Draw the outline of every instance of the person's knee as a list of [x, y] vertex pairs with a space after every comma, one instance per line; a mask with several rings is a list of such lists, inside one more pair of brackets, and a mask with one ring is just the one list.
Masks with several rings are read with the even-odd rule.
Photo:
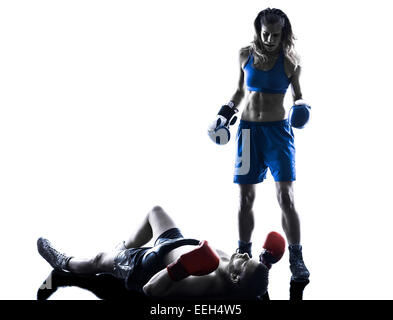
[[148, 215], [148, 221], [150, 225], [153, 234], [153, 238], [157, 237], [165, 231], [176, 226], [174, 222], [168, 214], [164, 211], [162, 207], [157, 205], [152, 208]]
[[280, 188], [277, 192], [277, 198], [280, 206], [285, 213], [289, 214], [294, 211], [295, 207], [294, 205], [294, 201], [293, 192], [291, 188]]
[[150, 210], [148, 218], [149, 218], [150, 223], [151, 221], [152, 223], [152, 219], [157, 220], [161, 220], [167, 215], [166, 213], [162, 207], [158, 205], [156, 205]]
[[161, 206], [157, 205], [156, 205], [150, 210], [153, 212], [164, 212], [163, 208]]
[[161, 206], [157, 205], [155, 205], [150, 211], [150, 216], [162, 216], [166, 215], [165, 211], [164, 210]]
[[91, 261], [92, 264], [96, 270], [101, 270], [105, 269], [105, 264], [106, 258], [105, 260], [106, 254], [103, 252], [101, 252], [97, 254]]
[[242, 192], [240, 196], [240, 211], [243, 212], [250, 212], [252, 209], [254, 202], [255, 198], [255, 194], [254, 190], [248, 190], [243, 192]]

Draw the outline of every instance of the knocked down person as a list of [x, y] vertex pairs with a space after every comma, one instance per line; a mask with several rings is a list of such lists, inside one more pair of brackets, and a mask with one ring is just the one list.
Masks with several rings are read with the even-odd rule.
[[[56, 270], [60, 270], [79, 275], [109, 274], [120, 280], [128, 290], [136, 291], [153, 298], [180, 298], [229, 299], [257, 299], [267, 292], [269, 270], [272, 264], [277, 262], [283, 255], [285, 248], [285, 240], [278, 234], [274, 232], [269, 234], [264, 245], [264, 249], [260, 256], [258, 261], [250, 258], [247, 253], [235, 253], [230, 256], [220, 250], [212, 248], [206, 240], [201, 241], [194, 239], [184, 238], [172, 219], [161, 207], [156, 206], [147, 215], [139, 229], [127, 240], [118, 245], [114, 251], [100, 253], [90, 259], [81, 259], [58, 252], [47, 239], [39, 238], [37, 242], [38, 250], [42, 257]], [[145, 246], [152, 238], [154, 242], [154, 247]]]

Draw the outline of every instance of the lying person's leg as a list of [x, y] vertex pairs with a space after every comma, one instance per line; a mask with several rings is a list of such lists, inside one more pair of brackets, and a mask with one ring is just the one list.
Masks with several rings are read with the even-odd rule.
[[141, 226], [137, 230], [125, 243], [125, 248], [133, 248], [140, 247], [144, 245], [152, 239], [156, 239], [164, 232], [172, 228], [177, 228], [174, 222], [168, 214], [159, 206], [154, 206], [149, 212], [145, 218]]
[[[118, 252], [101, 252], [91, 258], [85, 259], [77, 258], [58, 252], [47, 239], [39, 238], [37, 242], [38, 250], [41, 255], [54, 269], [70, 271], [79, 274], [93, 274], [109, 272], [113, 272], [114, 268], [114, 260], [118, 254]], [[169, 229], [176, 227], [174, 222], [164, 210], [160, 206], [155, 206], [147, 215], [142, 224], [125, 244], [125, 248], [136, 248], [144, 245], [153, 238], [155, 239]]]
[[58, 270], [62, 270], [69, 271], [80, 274], [94, 274], [106, 272], [112, 272], [114, 268], [114, 259], [117, 253], [111, 252], [113, 253], [99, 253], [92, 258], [86, 259], [82, 259], [69, 256], [56, 250], [52, 245], [49, 240], [43, 238], [39, 238], [37, 242], [38, 251], [41, 255], [54, 269]]
[[114, 260], [117, 255], [117, 252], [101, 252], [92, 258], [88, 259], [84, 259], [76, 258], [72, 257], [69, 261], [67, 270], [68, 270], [74, 273], [81, 274], [93, 274], [110, 272], [114, 272]]

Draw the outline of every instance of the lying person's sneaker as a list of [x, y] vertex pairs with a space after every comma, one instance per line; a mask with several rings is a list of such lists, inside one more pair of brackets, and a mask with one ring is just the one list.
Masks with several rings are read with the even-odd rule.
[[291, 280], [299, 282], [306, 281], [307, 281], [310, 275], [310, 273], [306, 267], [303, 260], [302, 253], [302, 246], [298, 244], [293, 244], [295, 245], [289, 245], [290, 263], [290, 268], [292, 275]]
[[63, 270], [67, 271], [68, 262], [72, 257], [67, 256], [64, 254], [59, 252], [55, 249], [53, 247], [50, 242], [46, 239], [42, 238], [37, 239], [37, 245], [38, 251], [40, 254], [54, 269], [59, 270]]

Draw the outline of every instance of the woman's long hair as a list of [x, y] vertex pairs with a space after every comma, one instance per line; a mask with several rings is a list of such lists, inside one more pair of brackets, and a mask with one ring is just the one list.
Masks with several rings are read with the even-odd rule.
[[284, 54], [295, 66], [299, 65], [300, 61], [299, 57], [294, 48], [294, 42], [295, 38], [293, 34], [291, 24], [287, 16], [284, 12], [279, 9], [271, 8], [267, 8], [259, 13], [256, 18], [254, 22], [254, 27], [255, 31], [254, 40], [247, 48], [250, 52], [254, 53], [254, 57], [256, 64], [260, 61], [265, 62], [268, 60], [267, 54], [262, 42], [261, 33], [262, 25], [279, 23], [282, 27], [282, 34], [281, 43]]

